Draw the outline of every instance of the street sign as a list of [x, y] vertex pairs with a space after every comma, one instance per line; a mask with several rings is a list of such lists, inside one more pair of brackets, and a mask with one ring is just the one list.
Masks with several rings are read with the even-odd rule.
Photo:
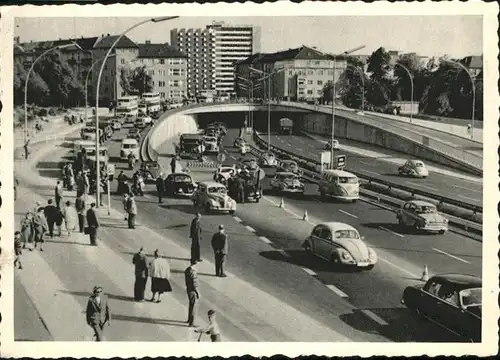
[[[330, 164], [331, 163], [330, 158], [331, 160], [331, 152], [327, 151], [325, 151], [320, 154], [320, 158], [321, 166], [322, 171], [326, 169], [330, 169], [332, 168]], [[333, 158], [333, 169], [343, 169], [346, 165], [346, 155], [338, 155]]]
[[326, 169], [329, 169], [330, 166], [331, 152], [327, 151], [323, 151], [320, 155], [321, 168], [321, 172], [322, 171]]
[[336, 156], [336, 168], [339, 169], [343, 169], [345, 167], [346, 163], [346, 155], [340, 155]]

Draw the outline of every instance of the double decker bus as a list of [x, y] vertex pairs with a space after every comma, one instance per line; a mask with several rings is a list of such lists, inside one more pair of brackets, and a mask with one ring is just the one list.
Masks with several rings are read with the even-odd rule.
[[160, 103], [160, 94], [157, 92], [154, 92], [150, 93], [145, 93], [141, 96], [143, 101], [147, 106], [147, 110], [151, 113], [159, 112], [161, 108]]
[[130, 116], [137, 116], [138, 114], [138, 97], [136, 96], [123, 96], [125, 97], [118, 98], [117, 103], [118, 102], [117, 108], [116, 109], [117, 115]]

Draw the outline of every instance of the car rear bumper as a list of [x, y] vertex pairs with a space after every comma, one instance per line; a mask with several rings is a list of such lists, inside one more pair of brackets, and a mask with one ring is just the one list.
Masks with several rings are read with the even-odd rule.
[[418, 229], [423, 231], [430, 232], [435, 232], [448, 231], [448, 226], [444, 225], [437, 225], [431, 224], [429, 225], [417, 226]]

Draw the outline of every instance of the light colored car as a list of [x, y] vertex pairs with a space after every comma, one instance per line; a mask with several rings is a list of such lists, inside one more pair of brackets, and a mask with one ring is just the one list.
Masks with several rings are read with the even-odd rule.
[[418, 230], [422, 230], [430, 232], [437, 232], [441, 234], [445, 233], [448, 229], [448, 220], [440, 214], [434, 204], [420, 200], [410, 200], [403, 205], [396, 215], [400, 225], [414, 228]]
[[298, 166], [297, 162], [293, 160], [282, 160], [279, 164], [278, 172], [291, 172], [296, 174], [300, 176], [302, 175], [302, 171], [301, 170]]
[[300, 179], [296, 174], [289, 172], [278, 172], [270, 181], [270, 185], [273, 190], [285, 193], [304, 193], [304, 184], [300, 180]]
[[366, 245], [356, 229], [348, 224], [337, 222], [327, 222], [315, 226], [311, 232], [310, 236], [305, 239], [303, 246], [305, 250], [319, 257], [332, 262], [337, 265], [348, 265], [366, 269], [372, 269], [378, 260], [376, 252], [371, 248]]
[[234, 214], [236, 210], [236, 201], [229, 197], [227, 189], [225, 185], [215, 182], [200, 182], [192, 197], [192, 201], [196, 207], [202, 207], [206, 213], [215, 212], [229, 212], [230, 214]]
[[226, 184], [228, 179], [233, 176], [237, 173], [237, 169], [234, 165], [230, 166], [224, 165], [222, 165], [218, 167], [214, 173], [213, 178], [213, 180], [223, 184]]
[[249, 151], [250, 153], [250, 146], [246, 143], [242, 143], [240, 146], [239, 151], [240, 149], [240, 154], [242, 154], [243, 155], [248, 153]]
[[399, 175], [403, 175], [415, 177], [419, 177], [424, 178], [428, 176], [429, 174], [428, 170], [425, 164], [420, 160], [408, 160], [405, 164], [398, 168], [398, 171]]
[[[336, 139], [334, 139], [333, 142], [333, 149], [335, 150], [339, 150], [340, 148], [340, 144], [338, 140]], [[332, 140], [330, 139], [325, 145], [325, 149], [327, 150], [331, 150], [332, 148]]]
[[112, 122], [112, 126], [113, 130], [120, 130], [122, 128], [122, 124], [121, 121], [117, 120], [115, 120]]
[[148, 125], [153, 123], [153, 119], [149, 116], [148, 115], [144, 115], [143, 117], [142, 115], [143, 123], [147, 125]]
[[205, 153], [217, 153], [219, 152], [219, 148], [217, 138], [213, 136], [203, 136], [203, 138], [205, 146]]
[[274, 154], [269, 152], [267, 152], [262, 154], [260, 159], [259, 160], [260, 165], [263, 166], [276, 167], [278, 163], [278, 162]]
[[139, 160], [139, 145], [137, 140], [128, 138], [122, 140], [120, 154], [121, 159], [126, 160], [127, 160], [130, 153], [134, 154], [135, 158]]

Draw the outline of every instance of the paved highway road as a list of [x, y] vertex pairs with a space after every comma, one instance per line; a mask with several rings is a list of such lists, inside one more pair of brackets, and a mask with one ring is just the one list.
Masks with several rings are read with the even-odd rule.
[[[346, 169], [370, 176], [379, 178], [399, 184], [444, 196], [477, 205], [482, 205], [482, 183], [475, 181], [471, 181], [464, 178], [456, 177], [430, 171], [428, 177], [424, 179], [419, 179], [399, 176], [397, 172], [398, 165], [389, 162], [382, 158], [375, 158], [352, 153], [342, 148], [342, 144], [358, 147], [362, 146], [358, 143], [342, 139], [340, 141], [340, 150], [336, 150], [336, 154], [343, 154], [347, 155], [347, 165]], [[271, 134], [271, 144], [281, 149], [291, 151], [299, 155], [312, 159], [316, 161], [320, 161], [320, 154], [324, 149], [324, 143], [305, 136], [292, 136]], [[405, 155], [394, 152], [390, 152], [384, 151], [388, 158], [401, 158]], [[267, 140], [267, 135], [263, 133], [262, 137]], [[327, 137], [323, 138], [327, 141]]]

